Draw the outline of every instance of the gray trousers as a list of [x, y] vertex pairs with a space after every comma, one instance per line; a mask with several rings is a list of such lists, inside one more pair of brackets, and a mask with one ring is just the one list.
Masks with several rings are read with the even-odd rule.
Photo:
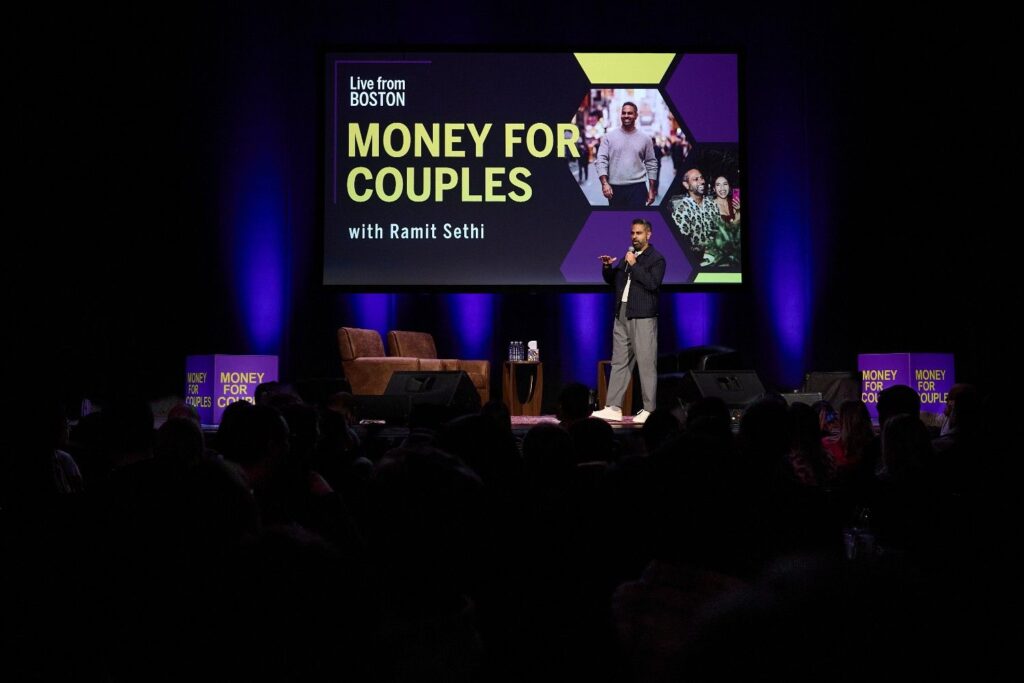
[[623, 404], [624, 395], [635, 365], [639, 365], [639, 373], [644, 409], [650, 412], [654, 412], [657, 380], [657, 349], [658, 317], [630, 319], [626, 318], [626, 305], [621, 303], [613, 328], [613, 352], [609, 386], [606, 405], [620, 408]]

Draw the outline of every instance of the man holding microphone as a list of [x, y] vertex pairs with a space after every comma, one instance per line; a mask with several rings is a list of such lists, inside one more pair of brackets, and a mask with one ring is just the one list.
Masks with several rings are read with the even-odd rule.
[[622, 420], [622, 403], [634, 366], [638, 365], [644, 407], [633, 418], [634, 423], [644, 423], [655, 407], [657, 375], [657, 332], [658, 296], [666, 268], [665, 258], [650, 244], [651, 222], [636, 217], [631, 223], [631, 247], [622, 260], [608, 255], [600, 255], [603, 277], [606, 282], [615, 286], [615, 317], [613, 329], [613, 349], [611, 374], [606, 406], [592, 416], [611, 421]]

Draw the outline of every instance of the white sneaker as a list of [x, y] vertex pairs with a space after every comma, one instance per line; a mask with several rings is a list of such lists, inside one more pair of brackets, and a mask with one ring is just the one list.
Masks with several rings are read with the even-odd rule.
[[650, 415], [650, 412], [646, 411], [645, 409], [641, 409], [632, 419], [633, 424], [644, 424]]
[[610, 406], [606, 406], [603, 410], [592, 412], [591, 417], [602, 419], [608, 421], [621, 421], [623, 416], [620, 408]]

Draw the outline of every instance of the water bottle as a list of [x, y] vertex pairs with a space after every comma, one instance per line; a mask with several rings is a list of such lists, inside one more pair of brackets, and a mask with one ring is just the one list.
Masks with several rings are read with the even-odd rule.
[[871, 527], [872, 515], [870, 508], [865, 506], [858, 510], [853, 525], [844, 529], [844, 543], [846, 558], [851, 561], [871, 559], [877, 552], [874, 533]]

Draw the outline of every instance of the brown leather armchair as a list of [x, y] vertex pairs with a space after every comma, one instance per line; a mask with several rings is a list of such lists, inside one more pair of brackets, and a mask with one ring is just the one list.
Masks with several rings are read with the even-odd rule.
[[385, 355], [384, 346], [379, 333], [375, 330], [345, 327], [338, 329], [338, 340], [343, 370], [354, 395], [383, 395], [393, 371], [408, 370], [415, 371], [421, 369], [419, 359], [414, 357], [389, 357]]
[[419, 370], [429, 371], [444, 370], [466, 371], [480, 395], [481, 403], [485, 403], [489, 400], [490, 378], [490, 362], [486, 360], [439, 359], [433, 336], [429, 333], [393, 330], [388, 332], [388, 350], [392, 357], [414, 357], [419, 359]]

